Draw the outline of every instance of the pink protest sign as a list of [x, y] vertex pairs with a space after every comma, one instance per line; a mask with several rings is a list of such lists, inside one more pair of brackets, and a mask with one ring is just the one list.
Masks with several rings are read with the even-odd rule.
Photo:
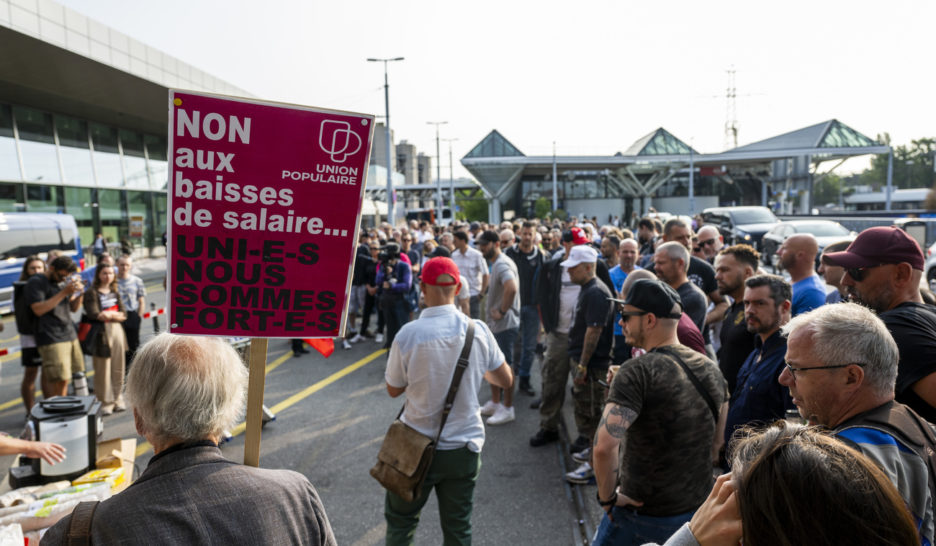
[[333, 337], [342, 333], [360, 220], [373, 127], [373, 116], [196, 93], [169, 90], [169, 208], [168, 251], [169, 332], [183, 334], [285, 338]]

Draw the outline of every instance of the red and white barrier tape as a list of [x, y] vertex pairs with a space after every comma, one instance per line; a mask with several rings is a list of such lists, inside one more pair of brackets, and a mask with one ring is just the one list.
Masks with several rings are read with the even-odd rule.
[[165, 314], [166, 308], [162, 308], [157, 310], [149, 312], [144, 314], [142, 318], [144, 319], [148, 319], [153, 317], [154, 316], [161, 315]]
[[22, 348], [19, 346], [16, 346], [12, 347], [0, 348], [0, 357], [9, 355], [21, 351]]

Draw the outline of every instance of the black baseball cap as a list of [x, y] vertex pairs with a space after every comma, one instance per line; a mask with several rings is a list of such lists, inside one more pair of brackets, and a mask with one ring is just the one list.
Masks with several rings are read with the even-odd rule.
[[[625, 300], [613, 300], [619, 303], [632, 306], [644, 311], [652, 313], [658, 318], [671, 319], [680, 319], [683, 307], [680, 296], [671, 286], [657, 279], [641, 279], [634, 282]], [[680, 312], [672, 313], [673, 305], [678, 303]]]

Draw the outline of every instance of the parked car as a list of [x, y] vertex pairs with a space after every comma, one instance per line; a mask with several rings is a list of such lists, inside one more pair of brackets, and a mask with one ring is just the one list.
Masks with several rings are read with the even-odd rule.
[[87, 285], [93, 277], [94, 267], [85, 268], [85, 260], [76, 222], [73, 216], [65, 214], [45, 213], [0, 213], [0, 312], [8, 312], [11, 306], [14, 281], [18, 280], [26, 257], [35, 254], [45, 259], [49, 250], [59, 250], [65, 255], [70, 256], [77, 264]]
[[936, 242], [926, 250], [926, 259], [924, 269], [928, 283], [931, 289], [936, 290]]
[[778, 265], [777, 251], [786, 239], [794, 234], [809, 233], [816, 237], [819, 249], [816, 259], [816, 268], [819, 263], [819, 257], [826, 245], [845, 240], [851, 241], [856, 237], [855, 233], [849, 230], [837, 222], [828, 220], [794, 220], [782, 222], [776, 225], [762, 237], [762, 259], [766, 265]]
[[705, 209], [702, 214], [704, 224], [715, 225], [719, 230], [727, 245], [744, 243], [753, 246], [762, 252], [761, 240], [764, 234], [780, 221], [768, 208], [760, 206], [737, 206], [735, 207], [717, 207]]

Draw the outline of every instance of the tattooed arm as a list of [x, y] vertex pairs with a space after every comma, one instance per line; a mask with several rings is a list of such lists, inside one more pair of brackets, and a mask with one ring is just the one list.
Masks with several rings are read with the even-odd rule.
[[573, 377], [575, 383], [581, 385], [585, 383], [585, 376], [587, 372], [587, 367], [593, 354], [597, 347], [601, 334], [603, 330], [603, 326], [587, 326], [584, 338], [584, 343], [578, 365], [575, 370]]
[[[596, 433], [593, 450], [593, 467], [597, 481], [599, 498], [603, 501], [610, 500], [614, 495], [617, 481], [618, 451], [623, 445], [628, 429], [638, 415], [636, 411], [611, 402], [606, 405]], [[610, 511], [610, 505], [605, 511]]]

